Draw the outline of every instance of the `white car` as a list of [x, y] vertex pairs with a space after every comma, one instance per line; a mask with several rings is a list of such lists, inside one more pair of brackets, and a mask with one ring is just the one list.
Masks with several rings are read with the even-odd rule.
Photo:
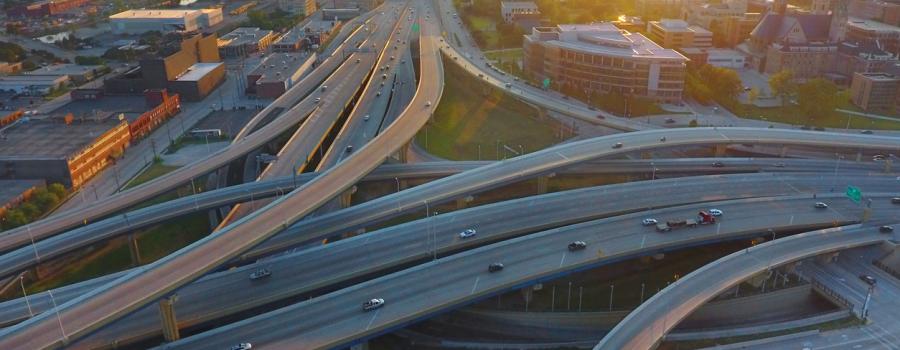
[[659, 222], [655, 219], [651, 218], [646, 218], [642, 220], [642, 225], [646, 226], [650, 226], [655, 225]]
[[384, 305], [385, 302], [384, 299], [378, 298], [374, 298], [372, 299], [367, 301], [363, 303], [363, 310], [366, 311], [370, 311], [378, 308]]
[[261, 279], [267, 277], [271, 275], [271, 271], [270, 270], [265, 268], [261, 268], [253, 272], [249, 275], [250, 280], [256, 280]]
[[828, 208], [828, 205], [826, 203], [822, 202], [816, 202], [814, 206], [815, 208], [819, 209], [823, 209]]
[[477, 230], [469, 228], [471, 229], [467, 229], [459, 233], [459, 237], [462, 238], [468, 238], [476, 235], [476, 231]]
[[237, 345], [231, 347], [230, 350], [248, 350], [252, 348], [252, 344], [250, 343], [241, 343]]
[[716, 217], [724, 215], [723, 214], [723, 212], [721, 210], [717, 209], [709, 209], [709, 214], [713, 215], [711, 216], [716, 216]]

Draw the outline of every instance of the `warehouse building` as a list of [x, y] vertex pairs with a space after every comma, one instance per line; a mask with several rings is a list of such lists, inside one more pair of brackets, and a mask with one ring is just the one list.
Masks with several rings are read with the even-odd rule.
[[307, 56], [302, 54], [292, 53], [274, 53], [268, 57], [253, 71], [247, 76], [248, 88], [248, 94], [254, 94], [260, 98], [268, 98], [273, 99], [278, 97], [292, 87], [312, 66], [316, 59], [315, 53]]
[[176, 10], [153, 9], [151, 10], [129, 10], [110, 16], [110, 22], [115, 33], [138, 34], [150, 31], [159, 31], [164, 33], [176, 31], [191, 32], [206, 29], [219, 23], [223, 20], [222, 9]]
[[57, 89], [67, 84], [69, 80], [68, 76], [39, 76], [17, 75], [0, 77], [0, 92], [9, 92], [18, 94], [22, 94], [34, 96], [39, 96], [47, 94], [52, 90]]
[[49, 182], [58, 182], [70, 187], [76, 188], [108, 166], [127, 148], [130, 142], [130, 135], [127, 122], [118, 118], [90, 119], [54, 118], [42, 120], [28, 120], [23, 118], [18, 121], [0, 129], [0, 179], [40, 179]]
[[182, 96], [186, 99], [192, 101], [196, 101], [201, 99], [206, 96], [224, 81], [225, 73], [225, 64], [221, 62], [215, 63], [197, 63], [188, 68], [184, 73], [168, 84], [169, 90]]
[[104, 70], [104, 66], [96, 65], [59, 64], [55, 64], [24, 73], [25, 75], [54, 77], [65, 76], [70, 80], [76, 84], [79, 85], [89, 81], [102, 74]]

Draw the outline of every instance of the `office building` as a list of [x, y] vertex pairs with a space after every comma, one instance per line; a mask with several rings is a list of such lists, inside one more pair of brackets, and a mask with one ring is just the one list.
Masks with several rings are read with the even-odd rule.
[[898, 86], [900, 79], [893, 75], [882, 73], [855, 73], [853, 76], [850, 91], [851, 99], [855, 105], [866, 111], [885, 112], [893, 112], [897, 101]]
[[79, 85], [91, 80], [103, 73], [105, 69], [103, 66], [95, 65], [60, 64], [59, 64], [54, 64], [24, 73], [24, 75], [54, 77], [65, 76], [74, 83]]
[[612, 92], [664, 102], [676, 102], [682, 99], [687, 58], [674, 50], [664, 48], [638, 33], [632, 33], [618, 29], [613, 23], [605, 22], [591, 25], [560, 25], [556, 27], [536, 27], [524, 40], [524, 66], [526, 73], [533, 79], [540, 81], [548, 79], [554, 89], [582, 89], [589, 94], [604, 94]]
[[847, 7], [849, 17], [863, 19], [873, 20], [890, 25], [896, 26], [900, 26], [900, 3], [894, 1], [872, 0], [849, 0]]
[[283, 35], [274, 42], [272, 43], [271, 47], [274, 52], [295, 52], [307, 46], [308, 42], [305, 31], [301, 28], [295, 27]]
[[746, 63], [746, 58], [744, 54], [736, 50], [730, 49], [708, 48], [683, 48], [678, 50], [680, 52], [689, 59], [688, 65], [694, 67], [699, 67], [706, 64], [719, 67], [726, 68], [737, 69], [744, 68]]
[[287, 12], [305, 17], [312, 15], [317, 9], [317, 5], [315, 0], [278, 0], [278, 8], [282, 10]]
[[275, 38], [274, 32], [270, 30], [265, 30], [253, 27], [239, 27], [218, 39], [217, 44], [219, 51], [221, 57], [231, 58], [238, 57], [245, 57], [253, 53], [261, 51], [265, 51]]
[[747, 0], [723, 0], [716, 3], [711, 3], [705, 0], [686, 0], [682, 8], [682, 13], [680, 17], [689, 23], [700, 26], [704, 28], [711, 29], [714, 22], [723, 20], [730, 17], [743, 17], [748, 8]]
[[650, 20], [664, 18], [681, 18], [681, 9], [685, 1], [686, 0], [635, 0], [635, 4], [636, 14], [645, 20]]
[[541, 16], [537, 5], [532, 1], [501, 1], [501, 15], [505, 23], [512, 23], [522, 18], [533, 18]]
[[695, 25], [689, 25], [686, 21], [675, 19], [663, 19], [659, 21], [649, 21], [647, 30], [649, 37], [662, 47], [673, 49], [685, 47], [691, 47], [704, 48], [712, 46], [713, 33], [705, 29]]
[[206, 29], [219, 23], [223, 20], [222, 9], [179, 10], [153, 9], [151, 10], [129, 10], [109, 16], [111, 27], [115, 33], [138, 34], [150, 31], [159, 31], [164, 33], [176, 31], [191, 32]]

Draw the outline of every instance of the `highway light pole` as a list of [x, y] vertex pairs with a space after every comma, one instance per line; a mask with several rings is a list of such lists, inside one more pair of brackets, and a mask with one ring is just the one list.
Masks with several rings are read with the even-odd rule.
[[68, 337], [65, 332], [61, 319], [59, 312], [59, 309], [55, 301], [55, 298], [53, 297], [52, 290], [48, 290], [49, 295], [55, 311], [60, 329], [63, 337], [63, 343], [68, 343]]
[[400, 182], [399, 181], [398, 177], [396, 177], [394, 178], [397, 186], [397, 192], [400, 192], [401, 190]]
[[611, 284], [610, 286], [611, 290], [609, 304], [609, 311], [612, 311], [613, 298], [614, 292], [614, 285]]
[[834, 192], [836, 184], [837, 173], [839, 168], [840, 160], [843, 159], [843, 156], [838, 154], [839, 153], [835, 153], [836, 159], [835, 165], [833, 179], [833, 181], [830, 192]]

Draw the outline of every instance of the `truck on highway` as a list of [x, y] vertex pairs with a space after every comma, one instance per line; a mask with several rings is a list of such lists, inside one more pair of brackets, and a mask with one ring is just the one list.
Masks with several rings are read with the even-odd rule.
[[689, 227], [695, 227], [699, 224], [702, 225], [713, 224], [716, 222], [716, 218], [712, 215], [705, 211], [700, 211], [697, 218], [695, 219], [668, 220], [664, 222], [660, 222], [656, 224], [656, 230], [659, 232], [668, 232], [678, 228]]

